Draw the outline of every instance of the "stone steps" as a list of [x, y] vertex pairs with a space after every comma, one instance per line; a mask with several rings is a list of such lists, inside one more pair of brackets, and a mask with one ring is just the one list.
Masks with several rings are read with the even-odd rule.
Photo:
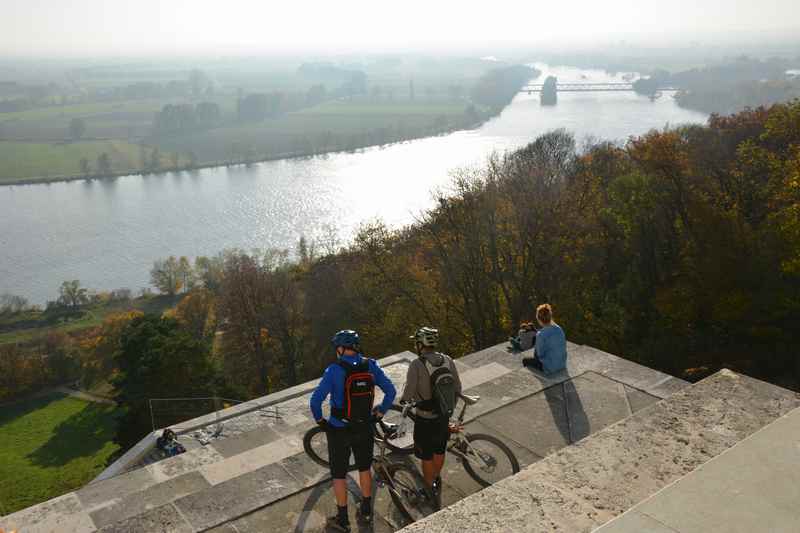
[[[723, 370], [713, 376], [677, 392], [666, 399], [643, 408], [634, 414], [550, 455], [519, 473], [460, 501], [441, 511], [402, 530], [407, 533], [428, 531], [445, 532], [536, 531], [590, 531], [605, 523], [724, 451], [751, 434], [800, 405], [800, 399], [797, 394], [760, 381]], [[637, 369], [626, 369], [633, 383], [658, 391], [675, 386], [669, 380], [659, 383], [643, 373], [637, 377]], [[610, 360], [610, 366], [625, 367], [625, 363]]]
[[757, 531], [796, 533], [800, 522], [800, 455], [800, 408], [796, 408], [660, 491], [597, 530], [596, 533], [638, 533], [645, 530], [654, 533], [749, 533]]

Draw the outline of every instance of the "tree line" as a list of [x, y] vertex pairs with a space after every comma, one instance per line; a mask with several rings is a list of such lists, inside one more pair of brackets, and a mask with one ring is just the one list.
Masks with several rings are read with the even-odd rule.
[[534, 68], [523, 65], [515, 65], [508, 67], [500, 68], [492, 70], [480, 78], [472, 89], [471, 94], [471, 99], [476, 104], [496, 109], [500, 109], [508, 105], [523, 86], [530, 80], [538, 76], [542, 73]]
[[708, 113], [729, 114], [750, 107], [767, 106], [777, 103], [790, 101], [800, 96], [800, 81], [788, 78], [785, 72], [797, 63], [777, 58], [765, 60], [754, 59], [743, 56], [733, 61], [711, 66], [671, 73], [662, 69], [656, 69], [649, 77], [640, 79], [634, 82], [634, 88], [637, 93], [649, 96], [655, 93], [662, 87], [670, 86], [680, 89], [674, 98], [681, 107], [703, 111]]

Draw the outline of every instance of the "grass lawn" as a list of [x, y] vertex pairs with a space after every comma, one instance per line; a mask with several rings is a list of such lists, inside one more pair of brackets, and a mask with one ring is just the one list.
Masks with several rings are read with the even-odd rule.
[[18, 510], [47, 500], [83, 486], [103, 470], [107, 460], [119, 447], [113, 443], [115, 407], [103, 404], [92, 403], [58, 394], [0, 407], [0, 498], [0, 515], [6, 515]]

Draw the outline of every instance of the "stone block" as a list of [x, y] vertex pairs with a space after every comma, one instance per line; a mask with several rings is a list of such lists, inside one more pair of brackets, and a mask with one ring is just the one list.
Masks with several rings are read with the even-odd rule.
[[268, 427], [263, 426], [239, 435], [214, 441], [211, 445], [222, 457], [228, 458], [275, 441], [279, 439], [280, 435]]
[[[800, 524], [800, 447], [800, 408], [795, 410], [762, 429], [637, 506], [633, 509], [683, 533], [697, 533], [723, 530], [727, 533], [749, 533], [754, 531], [795, 532]], [[604, 528], [608, 533], [625, 531], [624, 514], [612, 527]]]
[[283, 459], [278, 463], [283, 467], [297, 480], [300, 486], [305, 487], [317, 484], [330, 478], [330, 473], [329, 469], [322, 467], [309, 458], [304, 452]]
[[95, 526], [101, 528], [113, 523], [144, 513], [149, 510], [159, 507], [182, 497], [202, 490], [211, 486], [199, 472], [191, 472], [152, 486], [142, 491], [130, 494], [118, 500], [114, 504], [97, 509], [90, 514]]
[[566, 397], [567, 413], [567, 419], [570, 430], [570, 441], [574, 443], [599, 430], [632, 414], [625, 390], [623, 385], [593, 372], [587, 373], [565, 382], [561, 386]]
[[675, 530], [659, 522], [653, 518], [634, 510], [630, 510], [613, 521], [608, 525], [595, 530], [595, 533], [680, 533]]
[[649, 394], [629, 386], [625, 385], [624, 386], [630, 406], [632, 412], [636, 412], [655, 403], [661, 399], [660, 397]]
[[199, 492], [184, 497], [176, 501], [175, 505], [195, 530], [202, 530], [217, 526], [235, 519], [245, 514], [264, 507], [301, 489], [299, 484], [280, 464], [267, 464], [269, 465], [248, 472]]
[[147, 511], [143, 513], [106, 526], [100, 529], [97, 533], [192, 533], [193, 529], [184, 519], [172, 504], [167, 504]]
[[276, 463], [285, 458], [303, 451], [302, 442], [298, 437], [285, 437], [268, 444], [252, 449], [218, 462], [201, 467], [199, 472], [213, 485], [219, 484], [271, 464]]
[[77, 533], [91, 533], [96, 529], [89, 516], [83, 509], [80, 501], [75, 493], [68, 493], [33, 507], [30, 507], [0, 518], [0, 528], [10, 531], [17, 531], [21, 533], [62, 533], [67, 531]]
[[203, 446], [173, 457], [167, 458], [147, 466], [145, 468], [153, 477], [159, 483], [190, 472], [198, 470], [202, 466], [215, 463], [224, 459], [212, 446]]
[[478, 419], [479, 425], [487, 428], [486, 433], [506, 436], [537, 455], [543, 457], [569, 444], [569, 426], [567, 422], [565, 400], [560, 386], [555, 386], [515, 402]]
[[664, 381], [648, 390], [649, 393], [659, 398], [666, 398], [690, 385], [690, 383], [678, 378], [672, 377]]
[[98, 508], [115, 503], [130, 494], [141, 491], [159, 482], [150, 471], [145, 468], [141, 468], [115, 477], [92, 483], [77, 491], [76, 494], [85, 509], [90, 512]]

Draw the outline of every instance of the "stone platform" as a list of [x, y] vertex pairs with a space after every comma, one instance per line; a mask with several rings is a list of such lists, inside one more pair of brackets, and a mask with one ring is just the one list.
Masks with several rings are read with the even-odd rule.
[[[800, 406], [800, 397], [794, 392], [724, 370], [698, 383], [686, 387], [664, 400], [648, 406], [620, 421], [548, 456], [520, 472], [403, 529], [405, 533], [434, 531], [438, 533], [497, 532], [589, 532], [616, 517], [724, 452], [758, 430]], [[751, 466], [748, 475], [733, 478], [742, 489], [726, 486], [711, 463], [703, 477], [680, 481], [640, 509], [626, 515], [615, 525], [607, 526], [611, 532], [629, 531], [663, 533], [671, 531], [661, 519], [657, 524], [652, 517], [669, 517], [677, 524], [694, 524], [675, 531], [740, 531], [733, 526], [740, 511], [727, 508], [738, 499], [731, 496], [744, 489], [757, 500], [760, 486], [769, 482], [765, 469]], [[775, 435], [779, 440], [789, 438], [782, 446], [776, 443], [761, 448], [767, 455], [772, 449], [783, 458], [772, 465], [794, 468], [794, 474], [783, 481], [798, 480], [797, 454], [795, 432]], [[702, 518], [687, 516], [694, 510], [700, 513], [711, 497], [717, 502], [720, 517], [730, 512], [715, 528], [706, 528]], [[783, 497], [774, 504], [785, 508], [791, 502], [795, 528], [800, 518], [795, 499]], [[766, 512], [771, 505], [762, 502], [746, 508]], [[737, 455], [745, 456], [752, 447], [745, 446]], [[770, 531], [760, 526], [745, 531]], [[718, 484], [705, 487], [702, 480]], [[789, 494], [797, 494], [796, 484]], [[752, 462], [762, 461], [751, 456]], [[739, 464], [748, 462], [742, 457]]]
[[596, 531], [600, 533], [749, 533], [760, 531], [775, 533], [794, 533], [800, 530], [800, 425], [800, 409], [795, 409], [739, 443]]
[[[176, 426], [182, 442], [191, 442], [195, 432], [203, 432], [223, 420], [223, 431], [204, 445], [192, 445], [186, 454], [141, 466], [153, 447], [154, 434], [146, 438], [94, 482], [81, 489], [0, 519], [0, 527], [20, 529], [24, 533], [55, 532], [106, 532], [213, 531], [218, 532], [321, 531], [324, 517], [333, 507], [327, 472], [309, 460], [303, 452], [301, 436], [313, 425], [307, 403], [316, 382], [310, 382]], [[537, 467], [562, 448], [579, 450], [595, 433], [612, 424], [655, 408], [659, 401], [688, 386], [683, 381], [595, 349], [570, 343], [567, 371], [547, 378], [521, 366], [521, 354], [511, 354], [500, 345], [461, 358], [457, 361], [465, 391], [483, 398], [468, 410], [468, 427], [474, 431], [496, 435], [512, 448], [523, 466]], [[454, 459], [446, 462], [444, 500], [454, 508], [496, 488], [481, 490]], [[377, 516], [375, 531], [393, 531], [404, 525], [380, 490], [376, 495]], [[408, 364], [416, 355], [406, 351], [380, 360], [397, 387], [402, 389]], [[280, 418], [264, 415], [265, 408], [277, 408]], [[462, 521], [457, 529], [471, 530]], [[730, 438], [738, 440], [741, 431]], [[428, 518], [434, 519], [448, 510]]]

